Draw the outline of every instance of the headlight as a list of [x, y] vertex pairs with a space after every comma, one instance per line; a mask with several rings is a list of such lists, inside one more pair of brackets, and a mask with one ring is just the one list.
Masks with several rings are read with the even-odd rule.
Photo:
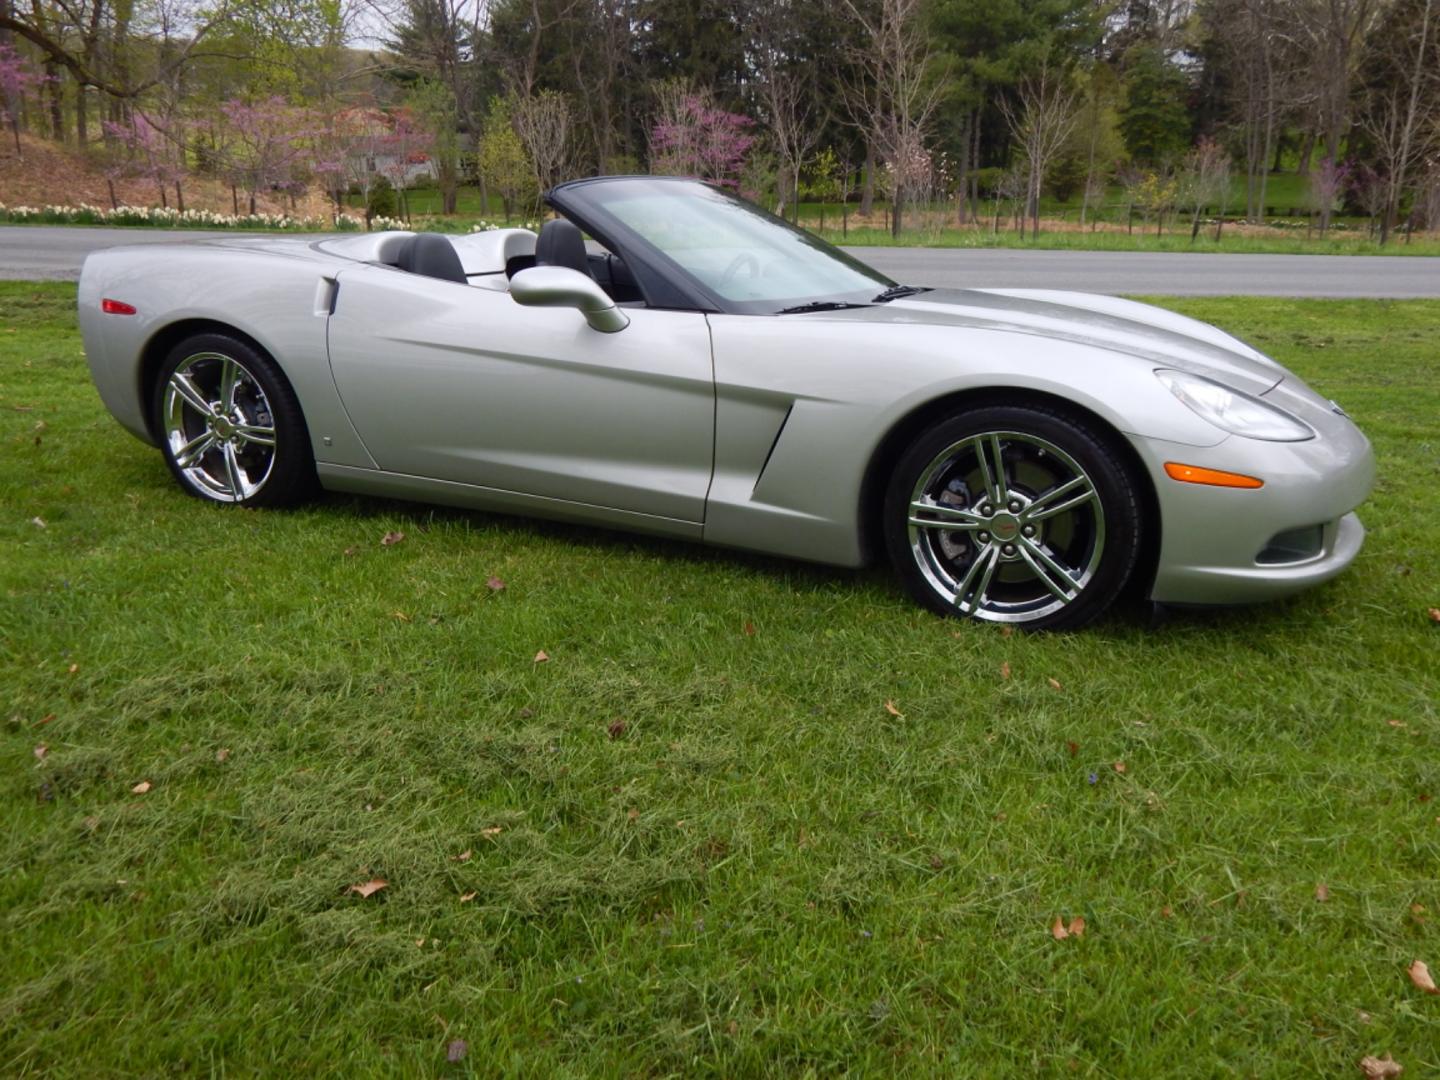
[[1184, 404], [1204, 420], [1227, 432], [1265, 441], [1301, 441], [1314, 437], [1313, 431], [1291, 415], [1254, 397], [1203, 377], [1171, 369], [1158, 369], [1155, 373], [1162, 383]]

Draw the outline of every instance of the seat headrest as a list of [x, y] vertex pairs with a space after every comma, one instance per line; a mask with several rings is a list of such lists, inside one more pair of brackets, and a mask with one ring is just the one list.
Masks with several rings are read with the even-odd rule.
[[557, 219], [544, 224], [538, 236], [535, 253], [535, 265], [540, 266], [559, 266], [574, 269], [589, 275], [588, 258], [582, 232], [577, 226], [567, 220]]
[[459, 256], [450, 240], [443, 235], [432, 233], [417, 233], [402, 246], [397, 257], [396, 266], [403, 271], [463, 284], [467, 284], [467, 278]]

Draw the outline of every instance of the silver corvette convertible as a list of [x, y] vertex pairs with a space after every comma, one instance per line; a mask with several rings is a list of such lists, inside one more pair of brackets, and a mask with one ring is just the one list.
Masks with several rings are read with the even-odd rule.
[[1370, 490], [1375, 469], [1368, 441], [1341, 410], [1270, 359], [1215, 328], [1141, 303], [1084, 294], [999, 289], [950, 291], [900, 284], [729, 193], [686, 179], [604, 177], [560, 185], [547, 198], [557, 217], [535, 233], [511, 228], [459, 237], [400, 231], [340, 237], [214, 240], [107, 250], [86, 259], [77, 300], [87, 356], [102, 399], [124, 427], [159, 449], [183, 489], [217, 503], [279, 507], [326, 488], [571, 520], [856, 567], [884, 551], [915, 599], [938, 612], [1035, 628], [1075, 627], [1096, 618], [1127, 588], [1166, 604], [1232, 604], [1288, 594], [1333, 577], [1356, 557], [1364, 531], [1353, 511]]

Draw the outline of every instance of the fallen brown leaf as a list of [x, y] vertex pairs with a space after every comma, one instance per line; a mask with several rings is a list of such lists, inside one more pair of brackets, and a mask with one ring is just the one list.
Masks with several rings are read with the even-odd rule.
[[1419, 989], [1429, 994], [1435, 994], [1440, 993], [1440, 988], [1436, 984], [1427, 965], [1422, 961], [1416, 958], [1406, 971], [1413, 984]]
[[48, 745], [41, 743], [34, 746], [33, 753], [37, 761], [43, 761], [49, 752]]
[[53, 722], [56, 718], [56, 714], [50, 712], [40, 719], [36, 724], [37, 727], [47, 725]]
[[147, 780], [136, 784], [131, 788], [131, 792], [137, 794], [144, 794], [149, 792], [153, 785]]
[[537, 664], [540, 663], [548, 662], [550, 658], [544, 650], [539, 650], [535, 655], [533, 662]]
[[462, 862], [467, 862], [472, 858], [473, 852], [470, 848], [456, 855], [451, 856], [451, 861]]
[[78, 663], [71, 663], [68, 668], [67, 671], [68, 674], [73, 675], [77, 673], [79, 669]]
[[1071, 741], [1066, 741], [1066, 747], [1068, 752], [1071, 757], [1075, 757], [1077, 755], [1079, 747], [1078, 743]]
[[1069, 937], [1070, 933], [1066, 928], [1062, 916], [1057, 916], [1050, 928], [1051, 937], [1057, 940], [1063, 940]]
[[1010, 663], [1007, 661], [1003, 661], [1000, 667], [1001, 678], [1007, 680], [1011, 678], [1012, 671]]
[[1160, 914], [1162, 918], [1170, 919], [1173, 915], [1173, 909], [1169, 904], [1162, 907]]
[[607, 726], [607, 733], [610, 739], [617, 739], [623, 736], [626, 731], [626, 725], [624, 721], [617, 719]]
[[744, 624], [743, 631], [746, 636], [754, 636], [757, 631], [753, 622], [747, 620]]
[[506, 587], [506, 583], [497, 576], [492, 575], [486, 579], [486, 587], [493, 592], [503, 591]]
[[465, 1056], [468, 1050], [468, 1045], [465, 1040], [456, 1039], [450, 1042], [447, 1046], [447, 1062], [454, 1064], [460, 1062]]
[[884, 704], [885, 711], [891, 715], [900, 718], [904, 718], [904, 714], [897, 707], [893, 700], [887, 700]]
[[1050, 676], [1047, 680], [1048, 685], [1054, 690], [1059, 691], [1063, 689], [1061, 682]]
[[1113, 766], [1114, 771], [1119, 774], [1125, 774], [1127, 771], [1127, 767], [1124, 761], [1116, 761]]
[[477, 893], [474, 890], [461, 895], [459, 899], [461, 903], [469, 903], [476, 897]]
[[412, 622], [411, 616], [400, 610], [392, 611], [392, 618], [396, 620], [407, 624]]
[[489, 827], [480, 830], [480, 836], [488, 838], [492, 838], [498, 835], [503, 831], [503, 827], [497, 826]]
[[217, 763], [224, 763], [231, 757], [231, 750], [227, 748], [222, 748], [216, 751], [215, 758]]
[[375, 878], [368, 881], [350, 886], [347, 892], [358, 894], [362, 898], [367, 898], [388, 887], [388, 882], [383, 879]]
[[39, 528], [43, 529], [47, 527], [45, 521], [37, 516], [31, 519], [31, 524]]
[[406, 537], [404, 533], [399, 531], [389, 531], [384, 534], [380, 540], [381, 546], [393, 546], [404, 541]]
[[1387, 724], [1392, 727], [1402, 729], [1406, 727], [1406, 723], [1397, 719], [1388, 719]]
[[631, 807], [627, 813], [628, 820], [632, 822], [637, 821], [640, 816], [639, 809]]
[[1317, 902], [1327, 902], [1330, 896], [1330, 892], [1327, 885], [1324, 882], [1317, 884], [1314, 895]]
[[1428, 609], [1428, 618], [1434, 623], [1440, 624], [1440, 608], [1433, 607]]
[[1392, 1080], [1403, 1072], [1403, 1066], [1392, 1059], [1388, 1051], [1382, 1059], [1368, 1055], [1360, 1060], [1359, 1067], [1368, 1080]]
[[1086, 928], [1086, 921], [1083, 916], [1075, 916], [1071, 921], [1068, 927], [1069, 934], [1074, 937], [1080, 937], [1084, 935]]

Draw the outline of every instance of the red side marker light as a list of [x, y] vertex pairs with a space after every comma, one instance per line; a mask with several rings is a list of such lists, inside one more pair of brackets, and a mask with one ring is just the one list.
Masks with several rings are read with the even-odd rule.
[[133, 305], [114, 299], [106, 298], [101, 301], [101, 308], [104, 313], [116, 315], [135, 315], [138, 311]]

